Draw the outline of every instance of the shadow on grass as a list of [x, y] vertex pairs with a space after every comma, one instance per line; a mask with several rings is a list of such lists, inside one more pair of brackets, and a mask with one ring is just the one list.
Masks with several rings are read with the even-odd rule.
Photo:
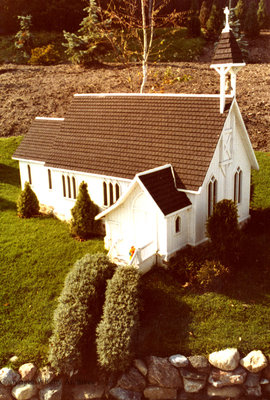
[[20, 179], [18, 169], [4, 164], [0, 164], [0, 182], [9, 184], [20, 187]]
[[[141, 313], [141, 325], [139, 333], [137, 351], [136, 357], [142, 357], [151, 354], [158, 356], [165, 356], [169, 354], [173, 354], [181, 349], [184, 341], [186, 346], [187, 338], [180, 333], [189, 331], [188, 327], [191, 321], [190, 307], [181, 300], [181, 293], [175, 293], [180, 291], [177, 285], [170, 286], [166, 284], [160, 287], [160, 281], [153, 285], [153, 279], [155, 282], [155, 276], [151, 275], [151, 281], [144, 283], [142, 289], [142, 303], [143, 307]], [[166, 271], [164, 271], [164, 280], [161, 281], [166, 283]], [[159, 277], [163, 275], [163, 271], [158, 271]]]
[[0, 211], [9, 210], [15, 210], [16, 212], [17, 207], [15, 202], [10, 201], [0, 197]]

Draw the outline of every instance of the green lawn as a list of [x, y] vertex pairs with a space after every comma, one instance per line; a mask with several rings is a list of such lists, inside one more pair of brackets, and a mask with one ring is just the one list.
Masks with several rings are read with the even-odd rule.
[[10, 138], [0, 139], [0, 293], [0, 367], [13, 355], [20, 356], [20, 361], [33, 361], [40, 363], [46, 358], [47, 350], [47, 340], [51, 332], [51, 321], [57, 298], [60, 293], [65, 276], [75, 261], [87, 253], [104, 252], [102, 239], [80, 242], [73, 240], [70, 235], [67, 224], [52, 218], [19, 219], [16, 215], [16, 203], [20, 190], [18, 163], [10, 158], [22, 138]]

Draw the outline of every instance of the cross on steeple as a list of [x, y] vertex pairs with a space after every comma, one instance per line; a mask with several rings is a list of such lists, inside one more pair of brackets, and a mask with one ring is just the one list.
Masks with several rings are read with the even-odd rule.
[[224, 10], [225, 18], [226, 16], [226, 21], [225, 26], [222, 32], [228, 32], [230, 31], [229, 18], [230, 11], [228, 7], [226, 6]]

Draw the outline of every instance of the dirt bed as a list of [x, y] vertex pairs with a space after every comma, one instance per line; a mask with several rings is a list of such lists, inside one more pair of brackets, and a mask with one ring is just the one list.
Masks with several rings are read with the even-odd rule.
[[[70, 65], [44, 66], [34, 66], [6, 64], [0, 66], [0, 136], [22, 135], [26, 133], [33, 119], [37, 116], [63, 117], [72, 99], [74, 93], [138, 92], [141, 79], [141, 66], [133, 66], [130, 70], [113, 65], [92, 67], [90, 70]], [[255, 150], [270, 151], [270, 63], [266, 49], [256, 48], [258, 54], [254, 55], [253, 59], [260, 58], [261, 64], [253, 63], [249, 64], [239, 72], [237, 80], [237, 99], [253, 145]], [[150, 66], [148, 83], [145, 92], [198, 93], [214, 94], [219, 93], [219, 76], [214, 70], [210, 69], [210, 50], [201, 57], [202, 61], [190, 63], [178, 63]]]

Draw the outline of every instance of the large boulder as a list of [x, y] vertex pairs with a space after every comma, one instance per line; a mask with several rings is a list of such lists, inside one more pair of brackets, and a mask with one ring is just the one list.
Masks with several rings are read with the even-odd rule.
[[209, 360], [210, 364], [219, 369], [221, 369], [227, 371], [232, 371], [238, 367], [240, 358], [240, 354], [236, 348], [229, 348], [227, 349], [211, 353], [209, 356]]
[[21, 376], [21, 380], [24, 382], [28, 382], [32, 381], [34, 377], [37, 370], [37, 367], [32, 363], [27, 363], [20, 366], [18, 371]]
[[104, 393], [105, 390], [103, 385], [93, 384], [85, 384], [83, 385], [77, 385], [73, 387], [71, 391], [73, 396], [73, 400], [83, 400], [100, 399], [103, 397]]
[[232, 399], [240, 397], [240, 396], [243, 392], [243, 391], [242, 387], [238, 386], [228, 386], [221, 388], [215, 388], [211, 385], [210, 384], [207, 388], [207, 394], [210, 398], [213, 397], [218, 397], [228, 399]]
[[61, 400], [62, 396], [62, 392], [63, 386], [61, 381], [47, 385], [42, 389], [41, 389], [39, 393], [39, 399], [42, 400]]
[[187, 367], [189, 364], [188, 358], [182, 355], [178, 354], [168, 357], [171, 364], [175, 367], [180, 368]]
[[164, 399], [169, 400], [173, 400], [177, 399], [177, 389], [169, 388], [164, 388], [153, 386], [148, 386], [144, 391], [144, 396], [146, 399], [155, 400], [162, 400]]
[[239, 367], [233, 371], [224, 371], [214, 368], [212, 370], [209, 376], [208, 381], [210, 383], [215, 387], [218, 388], [222, 388], [220, 387], [235, 385], [244, 383], [247, 376], [247, 373], [245, 369], [241, 367]]
[[127, 390], [117, 387], [113, 388], [112, 388], [109, 393], [114, 399], [119, 400], [141, 400], [142, 396], [141, 393]]
[[12, 369], [5, 367], [0, 370], [0, 381], [2, 385], [7, 386], [13, 386], [17, 384], [20, 380], [21, 378], [19, 374], [15, 371]]
[[263, 353], [259, 350], [255, 350], [250, 352], [247, 356], [240, 360], [240, 364], [249, 371], [255, 373], [262, 371], [263, 369], [267, 367], [268, 363], [268, 362], [266, 358]]
[[146, 385], [146, 381], [145, 379], [137, 369], [133, 367], [131, 367], [127, 372], [123, 374], [117, 382], [116, 386], [128, 390], [141, 392], [145, 389]]
[[148, 361], [148, 381], [150, 385], [169, 388], [178, 388], [182, 386], [182, 382], [178, 371], [175, 367], [171, 365], [167, 358], [156, 357], [154, 356], [150, 356], [147, 361]]
[[37, 386], [37, 385], [29, 383], [21, 383], [23, 384], [19, 384], [13, 387], [12, 391], [12, 395], [15, 399], [20, 400], [26, 400], [30, 399], [36, 395], [38, 391]]

